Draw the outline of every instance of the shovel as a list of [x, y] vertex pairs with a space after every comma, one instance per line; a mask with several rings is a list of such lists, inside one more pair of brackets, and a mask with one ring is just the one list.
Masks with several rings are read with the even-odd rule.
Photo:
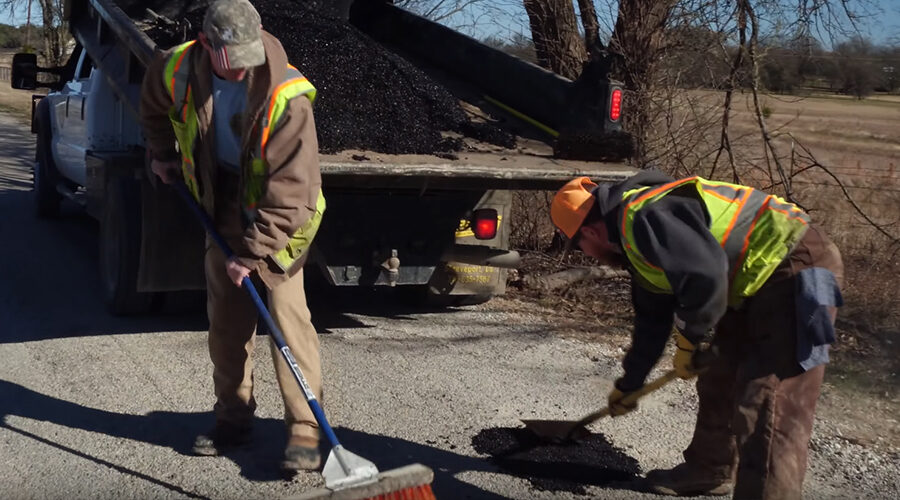
[[[600, 410], [590, 414], [577, 421], [553, 420], [521, 420], [526, 428], [542, 440], [553, 443], [560, 443], [582, 439], [589, 436], [590, 432], [586, 426], [610, 414], [610, 408], [608, 406]], [[627, 405], [637, 402], [640, 398], [664, 386], [677, 377], [675, 370], [670, 370], [663, 375], [623, 398], [621, 402]]]

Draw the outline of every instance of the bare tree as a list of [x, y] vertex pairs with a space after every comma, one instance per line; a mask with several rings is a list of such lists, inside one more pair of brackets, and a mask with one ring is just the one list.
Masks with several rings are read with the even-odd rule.
[[[62, 65], [67, 57], [67, 44], [70, 39], [64, 20], [64, 8], [65, 0], [38, 0], [36, 4], [40, 7], [42, 24], [40, 31], [43, 44], [42, 54], [47, 65], [54, 66]], [[6, 10], [12, 14], [22, 8], [32, 8], [32, 0], [0, 0], [0, 10]]]
[[572, 0], [523, 0], [525, 9], [529, 19], [532, 35], [539, 64], [562, 76], [572, 79], [577, 78], [587, 57], [587, 51], [579, 30]]
[[464, 12], [475, 4], [482, 2], [484, 0], [395, 0], [394, 4], [400, 7], [412, 10], [425, 17], [434, 21], [442, 21]]
[[64, 0], [39, 0], [42, 13], [43, 26], [42, 29], [44, 44], [44, 56], [48, 63], [54, 66], [62, 65], [68, 55], [66, 44], [69, 39], [68, 33], [68, 29], [64, 21]]
[[595, 6], [593, 0], [577, 0], [584, 32], [585, 42], [587, 53], [592, 56], [595, 56], [597, 51], [601, 50], [603, 45], [600, 40], [599, 25]]
[[628, 111], [625, 116], [625, 125], [634, 138], [635, 152], [635, 162], [639, 165], [647, 164], [647, 145], [648, 137], [651, 132], [653, 118], [649, 101], [656, 77], [656, 67], [663, 54], [665, 47], [664, 37], [673, 9], [679, 0], [619, 0], [617, 18], [610, 44], [611, 51], [618, 56], [618, 64], [614, 73], [619, 78], [623, 80], [628, 91]]
[[[441, 23], [471, 36], [482, 37], [485, 32], [491, 32], [495, 40], [509, 38], [506, 42], [517, 43], [514, 38], [525, 30], [525, 26], [520, 23], [521, 0], [393, 0], [394, 5], [411, 11], [430, 20]], [[503, 37], [500, 32], [510, 34]]]

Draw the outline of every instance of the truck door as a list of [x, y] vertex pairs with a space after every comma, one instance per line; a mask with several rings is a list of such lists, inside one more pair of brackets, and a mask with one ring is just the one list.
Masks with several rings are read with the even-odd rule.
[[86, 179], [85, 152], [89, 149], [87, 128], [85, 118], [85, 107], [86, 101], [89, 97], [91, 84], [90, 76], [93, 69], [93, 65], [86, 51], [82, 51], [73, 79], [66, 83], [55, 106], [55, 110], [57, 118], [56, 143], [56, 155], [57, 165], [62, 175], [80, 185], [85, 185]]

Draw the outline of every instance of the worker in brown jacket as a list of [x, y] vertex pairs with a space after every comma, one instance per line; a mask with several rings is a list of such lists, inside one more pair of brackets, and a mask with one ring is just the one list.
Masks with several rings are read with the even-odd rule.
[[842, 260], [837, 249], [798, 206], [749, 187], [694, 177], [676, 180], [656, 171], [644, 171], [618, 184], [596, 184], [584, 176], [568, 183], [556, 194], [551, 205], [551, 218], [558, 229], [587, 254], [605, 263], [627, 268], [632, 276], [632, 298], [635, 314], [632, 344], [623, 361], [624, 372], [607, 398], [613, 416], [624, 415], [637, 407], [621, 400], [642, 387], [675, 328], [676, 352], [672, 363], [678, 377], [697, 380], [699, 410], [692, 441], [684, 453], [684, 462], [671, 469], [650, 471], [646, 478], [651, 490], [668, 495], [725, 495], [732, 492], [735, 499], [799, 500], [807, 464], [807, 450], [830, 343], [835, 340], [833, 325], [837, 306], [841, 305]]
[[[258, 315], [248, 295], [240, 287], [245, 276], [265, 286], [268, 307], [317, 398], [322, 397], [319, 341], [306, 303], [302, 270], [307, 250], [324, 211], [316, 134], [311, 103], [316, 91], [289, 62], [279, 40], [261, 29], [260, 15], [247, 0], [217, 0], [208, 7], [198, 39], [158, 54], [146, 73], [142, 89], [141, 116], [153, 172], [166, 183], [184, 182], [211, 217], [236, 256], [230, 260], [209, 240], [205, 258], [209, 324], [208, 348], [214, 368], [215, 426], [196, 439], [193, 449], [198, 455], [218, 455], [234, 447], [248, 444], [256, 404], [253, 394], [253, 354]], [[288, 437], [283, 466], [290, 470], [314, 470], [320, 466], [318, 426], [289, 367], [273, 347], [272, 354], [284, 403]]]

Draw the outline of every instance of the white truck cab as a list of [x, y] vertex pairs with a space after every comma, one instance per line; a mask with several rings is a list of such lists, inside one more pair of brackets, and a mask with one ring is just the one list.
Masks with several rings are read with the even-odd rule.
[[[49, 145], [52, 164], [57, 172], [46, 172], [50, 165], [35, 165], [51, 177], [57, 174], [75, 189], [88, 185], [86, 155], [91, 151], [122, 151], [131, 146], [142, 146], [142, 140], [139, 128], [133, 117], [126, 115], [120, 102], [99, 69], [95, 67], [88, 52], [81, 48], [72, 78], [64, 83], [59, 90], [48, 93], [36, 111], [36, 120], [49, 119], [49, 129], [44, 132], [49, 136], [42, 139], [40, 129], [38, 143], [45, 147]], [[47, 116], [39, 116], [43, 106], [47, 107]]]
[[51, 111], [51, 132], [50, 145], [54, 161], [60, 175], [82, 187], [86, 182], [85, 167], [85, 154], [89, 148], [85, 105], [91, 93], [93, 66], [86, 51], [81, 51], [75, 72], [75, 78], [67, 82], [59, 92], [50, 93], [47, 97]]

